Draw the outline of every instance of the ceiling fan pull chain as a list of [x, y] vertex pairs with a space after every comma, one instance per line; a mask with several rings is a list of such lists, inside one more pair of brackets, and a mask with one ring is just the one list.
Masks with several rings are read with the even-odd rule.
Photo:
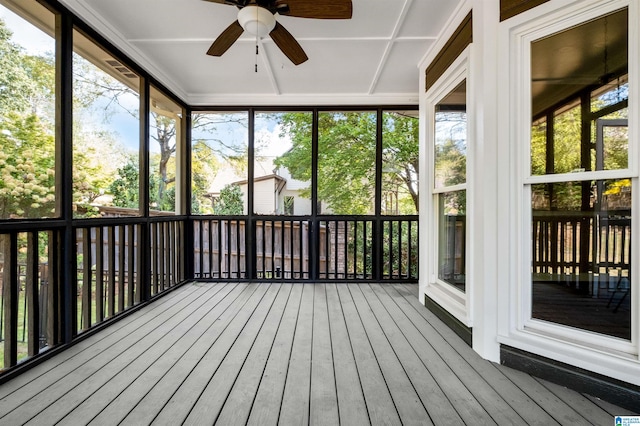
[[[256, 47], [255, 66], [255, 73], [259, 72], [258, 71], [258, 62], [259, 46], [258, 42], [259, 36], [257, 32], [256, 31], [255, 38]], [[259, 10], [260, 9], [256, 8], [256, 15], [255, 17], [257, 22], [259, 22], [259, 16], [258, 14]]]

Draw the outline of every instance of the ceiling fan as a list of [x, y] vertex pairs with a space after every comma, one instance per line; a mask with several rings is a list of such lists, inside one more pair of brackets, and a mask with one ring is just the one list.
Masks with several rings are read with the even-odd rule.
[[269, 35], [274, 42], [287, 57], [297, 66], [309, 59], [301, 46], [295, 39], [275, 18], [276, 13], [285, 16], [320, 19], [350, 19], [352, 15], [352, 0], [204, 0], [211, 2], [234, 6], [239, 9], [238, 19], [223, 31], [213, 43], [206, 54], [213, 56], [222, 56], [240, 36], [245, 31], [258, 37]]

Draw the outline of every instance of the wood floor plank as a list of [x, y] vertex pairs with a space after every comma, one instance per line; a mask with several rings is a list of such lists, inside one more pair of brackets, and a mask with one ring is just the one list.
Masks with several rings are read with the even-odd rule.
[[[58, 426], [68, 425], [74, 426], [91, 420], [104, 410], [113, 401], [114, 406], [118, 405], [119, 411], [131, 409], [135, 405], [136, 397], [140, 398], [148, 392], [164, 372], [168, 371], [173, 364], [179, 361], [193, 344], [207, 332], [232, 301], [240, 294], [241, 290], [237, 284], [217, 285], [219, 289], [214, 298], [209, 299], [206, 305], [206, 312], [190, 327], [186, 328], [181, 335], [177, 333], [175, 342], [167, 349], [164, 344], [155, 347], [153, 353], [147, 353], [126, 367], [103, 386], [91, 395], [86, 395], [84, 401], [58, 423]], [[114, 417], [110, 416], [108, 421], [115, 421]], [[118, 398], [125, 393], [124, 398]]]
[[279, 416], [281, 404], [292, 348], [303, 288], [303, 284], [296, 284], [293, 288], [279, 329], [277, 333], [262, 376], [258, 388], [246, 425], [277, 425]]
[[[231, 322], [229, 326], [209, 349], [188, 376], [181, 384], [166, 404], [158, 413], [150, 424], [165, 425], [178, 425], [183, 423], [207, 386], [209, 382], [221, 365], [236, 342], [244, 332], [247, 327], [254, 327], [256, 311], [260, 315], [270, 306], [277, 294], [278, 286], [273, 284], [257, 284], [258, 288], [238, 314]], [[139, 404], [137, 408], [143, 405]]]
[[590, 422], [595, 425], [604, 425], [612, 421], [612, 416], [607, 412], [593, 402], [577, 392], [562, 386], [537, 378], [535, 380], [573, 409]]
[[[270, 330], [268, 325], [264, 328], [266, 321], [270, 320], [271, 324], [277, 324], [276, 319], [280, 319], [289, 295], [290, 286], [281, 284], [272, 284], [264, 298], [250, 319], [201, 394], [183, 424], [192, 425], [214, 424], [244, 364], [251, 349], [254, 345], [259, 334], [264, 334], [267, 338], [264, 345], [256, 350], [264, 351], [270, 347], [277, 326]], [[223, 422], [219, 424], [229, 424]], [[189, 391], [193, 388], [189, 387]]]
[[326, 284], [326, 294], [333, 352], [336, 384], [336, 390], [338, 401], [340, 425], [370, 425], [370, 421], [358, 371], [339, 297], [335, 284]]
[[79, 342], [70, 348], [41, 364], [27, 371], [8, 382], [0, 386], [0, 401], [36, 380], [40, 381], [34, 388], [43, 387], [48, 381], [47, 377], [54, 374], [57, 368], [64, 368], [72, 364], [71, 369], [81, 362], [80, 358], [87, 349], [93, 351], [89, 359], [105, 347], [110, 347], [119, 335], [126, 335], [147, 323], [152, 322], [160, 315], [164, 315], [168, 306], [183, 304], [188, 305], [187, 297], [193, 297], [193, 293], [199, 288], [190, 283], [184, 285], [152, 303], [145, 308], [128, 315], [109, 327]]
[[331, 336], [330, 332], [325, 284], [314, 284], [313, 330], [311, 374], [310, 407], [310, 422], [311, 426], [320, 425], [332, 426], [339, 423], [338, 405]]
[[[138, 369], [144, 369], [148, 362], [158, 357], [167, 350], [210, 309], [208, 303], [218, 295], [220, 288], [210, 287], [207, 292], [191, 303], [191, 309], [182, 312], [174, 316], [171, 321], [166, 321], [147, 334], [142, 341], [118, 353], [111, 353], [112, 359], [94, 372], [78, 375], [84, 378], [81, 382], [71, 387], [62, 380], [48, 389], [47, 396], [52, 396], [53, 402], [40, 412], [26, 424], [49, 424], [58, 422], [88, 397], [110, 381], [122, 378]], [[40, 395], [37, 400], [39, 402], [45, 399]], [[108, 357], [109, 351], [105, 351], [104, 355]], [[34, 405], [30, 401], [28, 405]]]
[[523, 372], [506, 367], [501, 369], [506, 376], [522, 390], [537, 404], [542, 408], [560, 424], [581, 425], [591, 425], [592, 423], [587, 420], [555, 395], [547, 390], [531, 376]]
[[[478, 409], [484, 410], [490, 415], [492, 420], [501, 425], [521, 425], [523, 421], [516, 412], [470, 365], [453, 347], [448, 344], [439, 336], [427, 335], [423, 334], [424, 327], [418, 328], [415, 323], [421, 324], [423, 320], [416, 311], [410, 308], [402, 309], [396, 304], [385, 285], [371, 284], [371, 288], [387, 311], [394, 320], [421, 359], [432, 373], [466, 423], [473, 423]], [[469, 406], [466, 401], [472, 399]], [[466, 389], [459, 388], [462, 384]]]
[[482, 359], [457, 335], [433, 314], [420, 303], [414, 293], [415, 287], [409, 289], [399, 284], [384, 288], [391, 294], [396, 293], [401, 296], [393, 298], [399, 307], [407, 312], [418, 312], [418, 317], [411, 318], [413, 323], [425, 336], [432, 345], [448, 345], [454, 348], [461, 356], [488, 384], [492, 388], [516, 411], [526, 424], [540, 426], [558, 424], [548, 413], [539, 406], [524, 392], [502, 373], [500, 366]]
[[344, 315], [351, 344], [360, 378], [370, 420], [372, 425], [401, 425], [402, 423], [395, 404], [382, 371], [366, 333], [350, 292], [346, 284], [337, 284], [337, 288], [339, 297]]
[[288, 284], [270, 283], [188, 283], [37, 366], [26, 374], [0, 386], [0, 425], [83, 425], [216, 424], [221, 425], [332, 424], [351, 425], [450, 424], [488, 424], [573, 425], [610, 423], [614, 416], [636, 414], [588, 396], [484, 360], [417, 300], [417, 286], [402, 284]]
[[162, 408], [210, 347], [222, 333], [255, 291], [257, 287], [239, 283], [234, 289], [230, 297], [225, 299], [220, 307], [221, 311], [217, 319], [210, 324], [208, 329], [190, 345], [186, 349], [181, 356], [172, 357], [170, 353], [161, 359], [159, 365], [147, 371], [130, 386], [119, 395], [103, 410], [92, 419], [91, 424], [98, 425], [123, 422], [125, 417], [130, 416], [126, 423], [135, 424], [148, 424]]
[[[349, 289], [367, 335], [386, 381], [392, 397], [394, 401], [403, 424], [415, 424], [428, 425], [433, 423], [420, 397], [392, 346], [373, 313], [360, 289], [357, 285], [349, 285]], [[437, 386], [431, 386], [430, 390], [437, 394]], [[439, 398], [438, 402], [446, 403], [446, 398]]]
[[[262, 329], [249, 353], [240, 373], [216, 421], [220, 425], [246, 425], [253, 407], [252, 403], [256, 398], [259, 387], [262, 383], [262, 379], [267, 373], [267, 363], [273, 353], [278, 350], [278, 338], [289, 321], [295, 322], [295, 318], [290, 316], [297, 313], [301, 292], [301, 285], [285, 284], [281, 292], [287, 296], [286, 305], [282, 307], [274, 307], [269, 314]], [[277, 401], [273, 402], [273, 408], [277, 408], [275, 417], [261, 417], [262, 424], [276, 424], [282, 392], [284, 385], [284, 376], [282, 374], [281, 385]], [[288, 361], [290, 346], [293, 336], [291, 331], [289, 342], [289, 350], [286, 354], [286, 360]]]
[[[422, 340], [425, 344], [419, 346], [420, 350], [411, 345], [418, 345], [422, 339], [415, 340], [410, 342], [389, 314], [369, 285], [361, 283], [358, 287], [362, 292], [383, 331], [422, 401], [430, 416], [443, 424], [475, 423], [489, 425], [495, 423], [455, 374], [429, 346]], [[421, 351], [429, 351], [421, 353], [422, 357], [417, 354]], [[416, 338], [419, 334], [411, 336]]]
[[285, 425], [307, 425], [309, 421], [311, 369], [311, 360], [313, 324], [314, 285], [304, 284], [289, 365], [282, 401], [279, 423]]
[[617, 416], [636, 416], [640, 415], [640, 405], [637, 411], [633, 411], [619, 407], [615, 405], [596, 397], [589, 395], [584, 394], [583, 396], [588, 399], [611, 415], [612, 417]]
[[[199, 296], [206, 293], [211, 288], [203, 288], [193, 293], [181, 303], [168, 307], [162, 323], [148, 322], [141, 327], [133, 331], [125, 338], [119, 334], [113, 336], [113, 344], [106, 348], [101, 345], [94, 345], [74, 359], [75, 362], [66, 363], [54, 369], [44, 377], [37, 381], [24, 386], [5, 399], [0, 400], [0, 413], [6, 413], [0, 420], [9, 424], [13, 422], [23, 422], [33, 417], [58, 399], [60, 395], [73, 388], [84, 381], [86, 377], [94, 373], [130, 348], [145, 344], [151, 341], [151, 333], [163, 332], [189, 315], [189, 308]], [[13, 410], [17, 407], [21, 407], [18, 413]]]

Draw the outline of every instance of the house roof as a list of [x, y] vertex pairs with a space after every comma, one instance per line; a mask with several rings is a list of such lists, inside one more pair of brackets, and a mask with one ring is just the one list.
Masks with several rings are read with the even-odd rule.
[[228, 5], [199, 0], [60, 0], [186, 102], [192, 105], [210, 105], [397, 104], [418, 103], [418, 64], [440, 35], [462, 0], [353, 0], [353, 18], [349, 20], [321, 20], [278, 16], [277, 20], [297, 39], [309, 57], [308, 61], [295, 67], [267, 37], [259, 42], [260, 52], [256, 60], [255, 50], [256, 38], [245, 34], [221, 57], [206, 56], [206, 52], [214, 39], [236, 19], [237, 9]]

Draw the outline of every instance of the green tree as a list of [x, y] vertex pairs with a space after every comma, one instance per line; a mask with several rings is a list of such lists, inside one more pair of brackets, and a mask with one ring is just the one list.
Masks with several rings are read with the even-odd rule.
[[[376, 114], [369, 112], [337, 112], [319, 114], [318, 189], [318, 199], [325, 202], [334, 213], [343, 214], [365, 214], [370, 213], [375, 193], [375, 163], [377, 120]], [[385, 178], [400, 183], [411, 197], [417, 211], [418, 199], [417, 185], [418, 167], [417, 139], [418, 131], [417, 119], [397, 114], [386, 114], [384, 124], [384, 140]], [[312, 134], [312, 122], [306, 114], [289, 113], [281, 115], [282, 136], [289, 135], [293, 145], [291, 149], [275, 161], [276, 165], [288, 169], [294, 179], [311, 182]], [[302, 196], [310, 197], [310, 187], [302, 192]]]
[[29, 111], [30, 103], [30, 96], [34, 91], [34, 86], [33, 82], [29, 77], [28, 72], [23, 65], [23, 60], [25, 56], [20, 46], [11, 41], [12, 33], [7, 27], [4, 21], [0, 18], [0, 111], [6, 112], [11, 111], [18, 113], [24, 113]]
[[113, 196], [113, 203], [115, 206], [129, 208], [139, 208], [139, 172], [138, 165], [134, 159], [130, 159], [125, 165], [117, 169], [117, 177], [111, 184], [109, 187], [109, 191]]
[[214, 214], [221, 215], [242, 215], [244, 210], [243, 201], [243, 194], [241, 189], [238, 185], [232, 184], [228, 184], [220, 191], [220, 197], [216, 202], [214, 206]]
[[400, 204], [404, 203], [409, 206], [400, 211], [413, 210], [417, 212], [419, 208], [418, 183], [419, 171], [419, 121], [417, 117], [404, 115], [399, 113], [385, 113], [383, 127], [383, 188], [397, 186], [403, 189], [403, 192], [409, 195], [409, 199], [400, 199]]
[[54, 138], [47, 130], [37, 116], [29, 115], [22, 117], [15, 113], [9, 113], [2, 122], [2, 131], [0, 135], [0, 217], [4, 218], [15, 217], [26, 217], [30, 218], [49, 217], [55, 215], [55, 153]]

